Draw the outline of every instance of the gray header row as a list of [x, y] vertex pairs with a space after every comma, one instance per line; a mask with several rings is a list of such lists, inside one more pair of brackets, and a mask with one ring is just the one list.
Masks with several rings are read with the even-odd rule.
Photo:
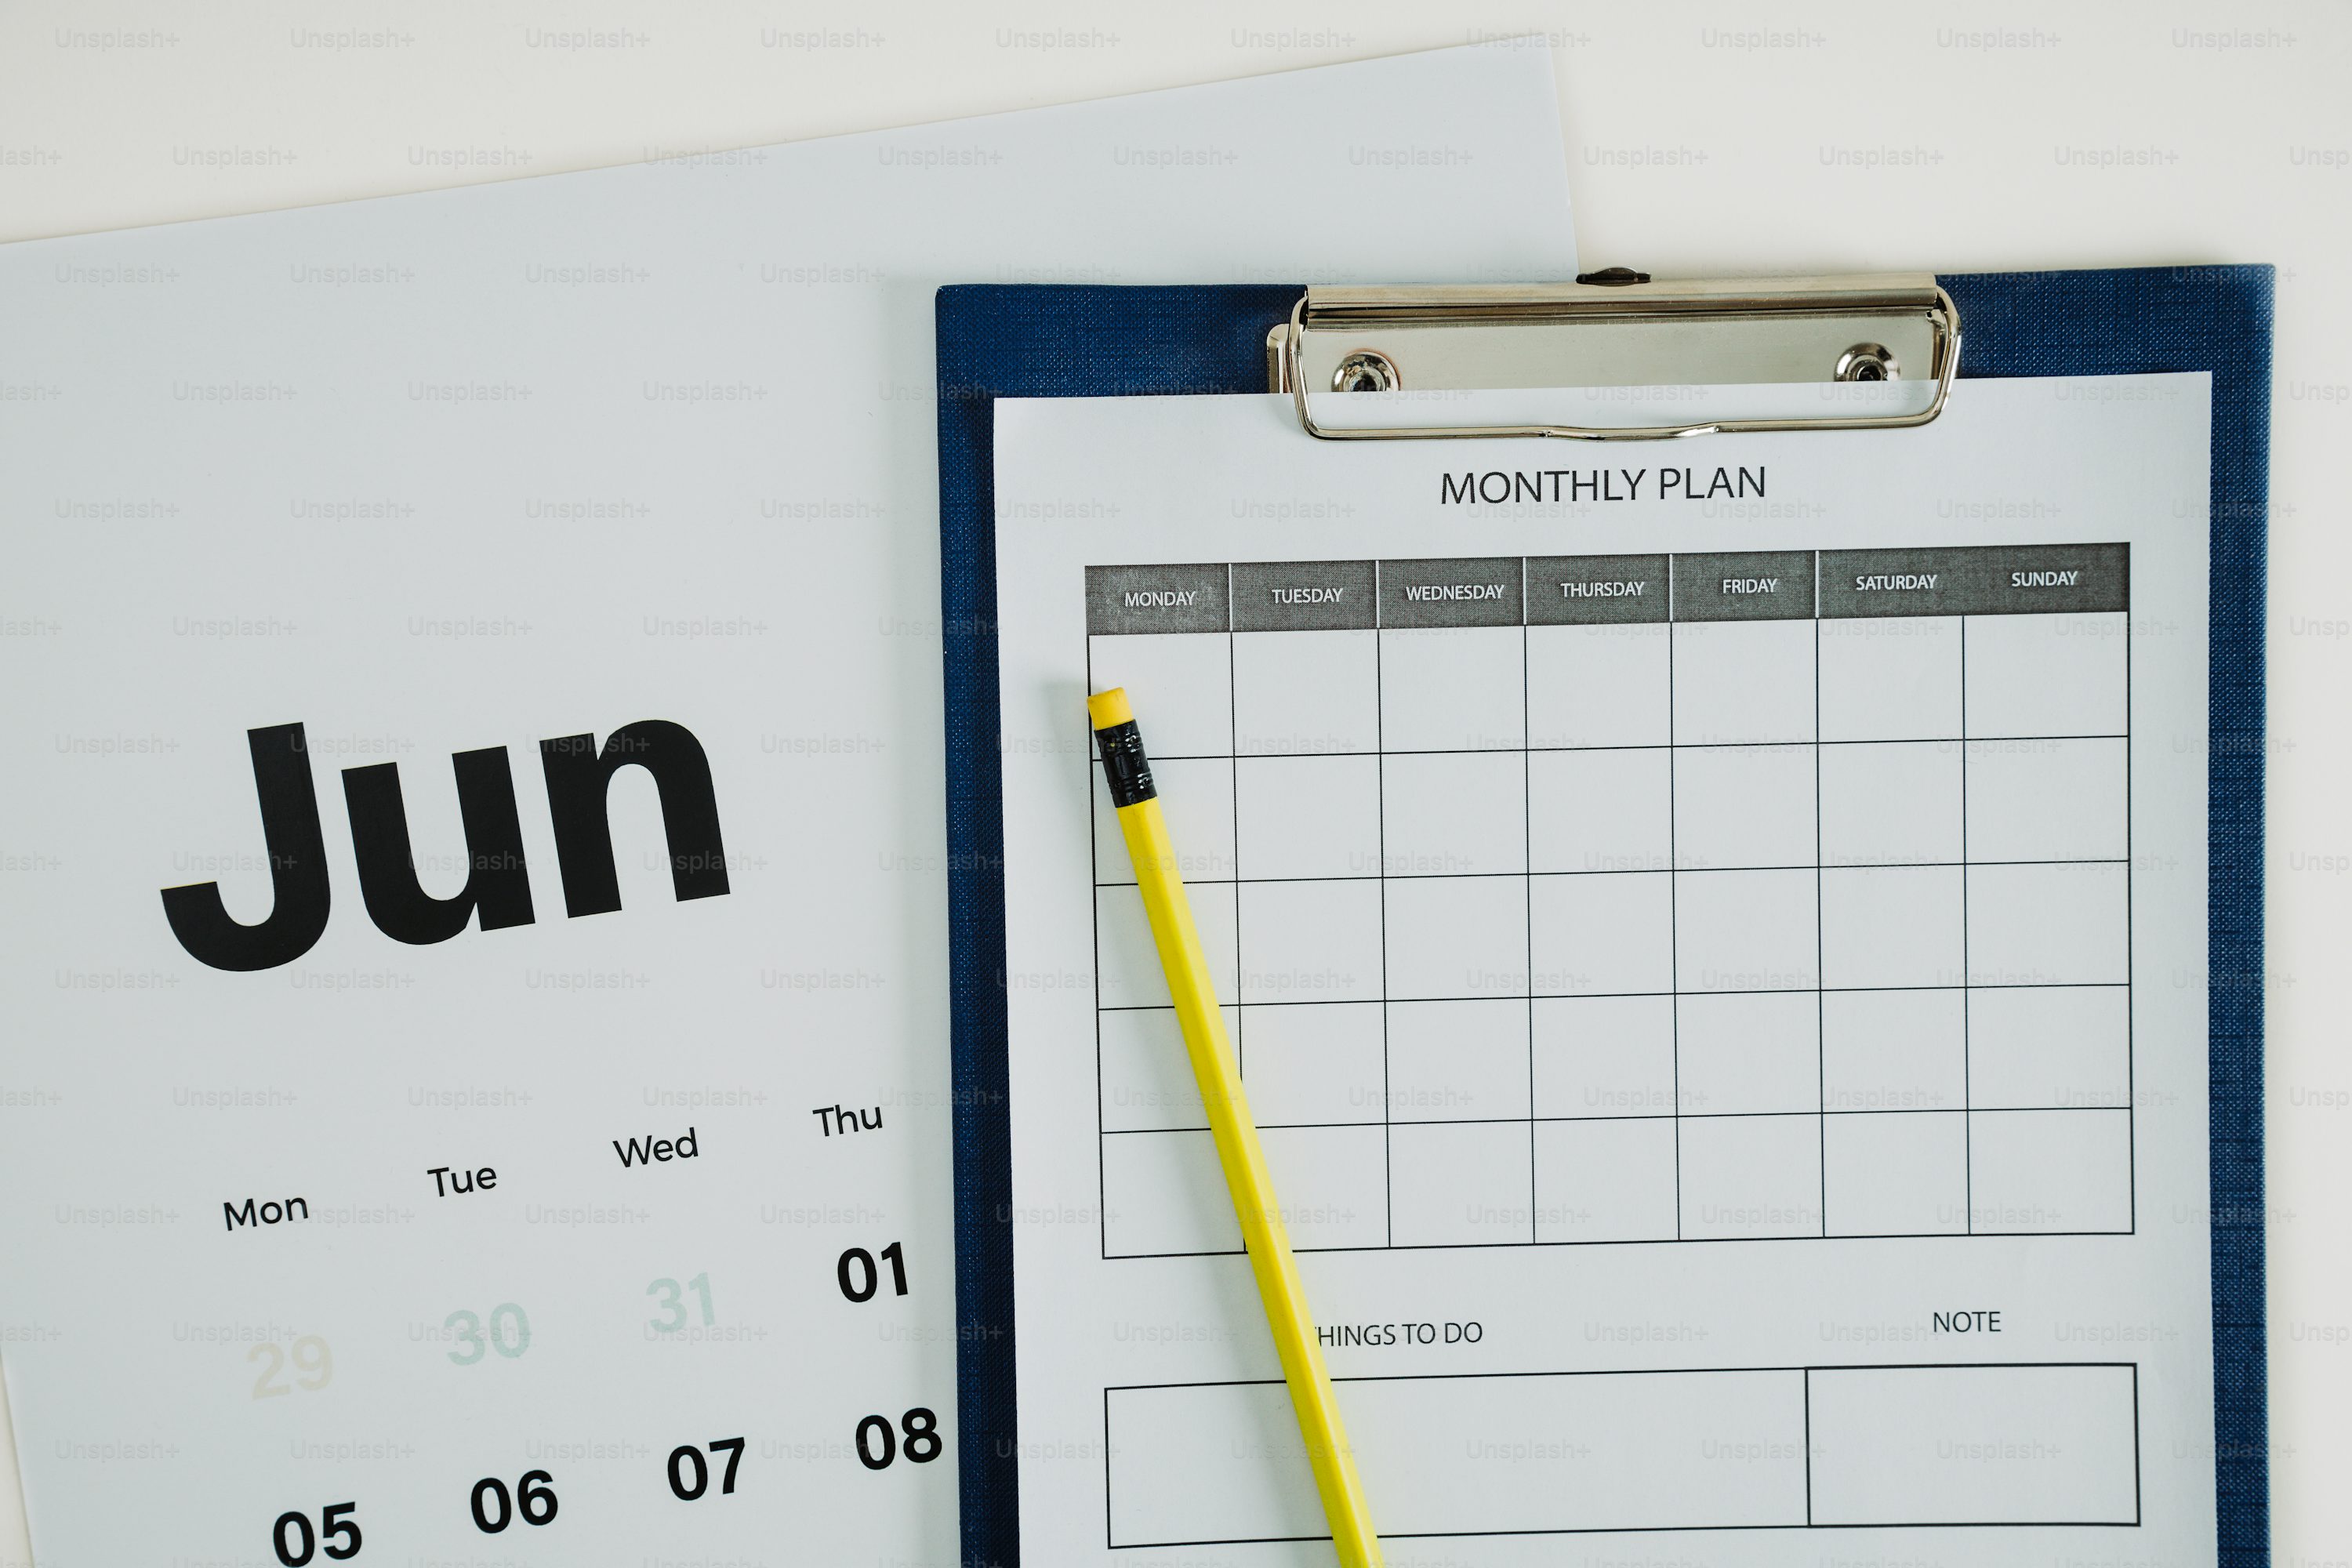
[[2125, 611], [2128, 606], [2128, 545], [2105, 543], [1841, 551], [1116, 566], [1087, 567], [1088, 631], [1097, 634], [1490, 626]]

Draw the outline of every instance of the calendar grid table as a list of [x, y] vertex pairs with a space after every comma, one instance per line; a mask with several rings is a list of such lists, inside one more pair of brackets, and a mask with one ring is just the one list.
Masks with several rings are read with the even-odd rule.
[[[1295, 1244], [1306, 1249], [1852, 1236], [2128, 1233], [2135, 1226], [2132, 1174], [2128, 551], [2121, 543], [1936, 549], [1090, 566], [1087, 574], [1088, 687], [1131, 692]], [[1098, 769], [1094, 855], [1103, 1254], [1118, 1258], [1239, 1250], [1238, 1236]]]

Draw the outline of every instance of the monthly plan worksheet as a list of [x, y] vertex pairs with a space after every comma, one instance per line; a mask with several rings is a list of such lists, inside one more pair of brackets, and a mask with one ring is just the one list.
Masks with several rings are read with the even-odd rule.
[[[1087, 726], [1087, 690], [1130, 692], [1368, 1491], [1392, 1563], [2005, 1563], [2211, 1562], [2215, 1529], [2206, 1083], [2207, 380], [2187, 376], [1961, 383], [1939, 420], [1915, 431], [1731, 437], [1600, 447], [1524, 440], [1315, 442], [1276, 397], [1002, 403], [995, 438], [1023, 1538], [1032, 1560], [1262, 1567], [1330, 1562], [1328, 1538]], [[1679, 391], [1675, 417], [1724, 393]]]

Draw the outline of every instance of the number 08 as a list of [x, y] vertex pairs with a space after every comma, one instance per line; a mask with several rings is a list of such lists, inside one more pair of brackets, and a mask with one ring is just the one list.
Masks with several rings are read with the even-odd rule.
[[[900, 1454], [900, 1445], [888, 1419], [875, 1414], [859, 1421], [854, 1442], [861, 1463], [871, 1471], [887, 1468]], [[937, 1429], [937, 1415], [929, 1408], [919, 1407], [907, 1411], [900, 1420], [904, 1436], [903, 1453], [909, 1461], [919, 1465], [939, 1458], [944, 1443]]]

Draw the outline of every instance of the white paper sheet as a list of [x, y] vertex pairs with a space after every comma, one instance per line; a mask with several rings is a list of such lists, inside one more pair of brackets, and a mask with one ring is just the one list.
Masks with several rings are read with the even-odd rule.
[[[1718, 437], [1651, 446], [1309, 441], [1276, 397], [1009, 403], [998, 410], [999, 571], [1024, 1550], [1059, 1563], [1317, 1564], [1331, 1551], [1086, 727], [1083, 692], [1124, 684], [1132, 699], [1391, 1563], [2212, 1562], [2214, 1548], [2205, 1026], [2208, 382], [2181, 377], [1962, 383], [1939, 421], [1912, 433]], [[1661, 408], [1801, 406], [1817, 389], [1666, 389]]]
[[[1539, 53], [1477, 48], [919, 129], [405, 198], [10, 247], [0, 253], [0, 599], [10, 723], [0, 809], [8, 1032], [0, 1099], [0, 1339], [36, 1549], [56, 1563], [273, 1562], [312, 1532], [326, 1553], [352, 1501], [367, 1562], [954, 1563], [958, 1539], [931, 317], [940, 283], [1565, 276], [1574, 270], [1551, 79]], [[503, 746], [534, 918], [419, 947], [383, 935], [362, 897], [339, 775], [394, 763], [424, 889], [452, 897], [469, 868], [449, 757]], [[332, 907], [315, 947], [277, 968], [212, 968], [174, 940], [159, 889], [215, 881], [227, 917], [258, 922], [273, 902], [247, 731], [300, 723]], [[624, 767], [609, 791], [618, 911], [567, 919], [567, 877], [594, 872], [593, 830], [559, 861], [539, 745], [656, 720], [684, 727], [707, 760], [719, 826], [669, 838], [703, 786], [672, 734], [663, 777]], [[1370, 102], [1381, 142], [1460, 148], [1441, 170], [1362, 157]], [[731, 1489], [717, 1439], [745, 1440]], [[671, 853], [703, 897], [677, 899]]]

